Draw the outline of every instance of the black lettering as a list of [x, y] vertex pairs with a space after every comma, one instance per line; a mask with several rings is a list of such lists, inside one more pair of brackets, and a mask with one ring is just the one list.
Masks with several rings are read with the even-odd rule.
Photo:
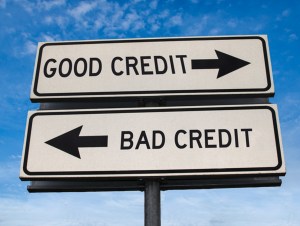
[[235, 147], [239, 147], [238, 133], [237, 129], [234, 129], [235, 139]]
[[[138, 61], [136, 57], [126, 57], [126, 71], [127, 75], [130, 75], [130, 70], [128, 69], [132, 68], [137, 76], [138, 75], [139, 75], [138, 71], [136, 67], [138, 63]], [[129, 62], [132, 61], [134, 62]]]
[[[127, 149], [131, 149], [133, 146], [133, 140], [132, 142], [133, 137], [133, 133], [130, 131], [122, 131], [121, 134], [121, 150]], [[125, 142], [130, 143], [126, 146], [125, 147]], [[129, 135], [129, 137], [125, 138], [125, 136], [126, 136]]]
[[250, 147], [249, 135], [248, 131], [249, 132], [253, 130], [249, 128], [246, 129], [241, 129], [242, 132], [246, 132], [245, 133], [246, 147]]
[[205, 147], [208, 148], [215, 148], [218, 146], [214, 144], [209, 144], [209, 141], [214, 139], [213, 138], [212, 136], [209, 136], [209, 133], [214, 133], [215, 131], [215, 129], [208, 129], [206, 130], [205, 131]]
[[[158, 130], [154, 130], [156, 131], [153, 131], [152, 149], [159, 149], [163, 147], [165, 143], [165, 136], [163, 132]], [[159, 144], [155, 143], [157, 142], [157, 135], [160, 135], [161, 137], [161, 143]]]
[[187, 132], [184, 130], [178, 130], [175, 135], [175, 143], [177, 147], [181, 149], [186, 148], [187, 145], [186, 144], [180, 145], [178, 141], [178, 137], [180, 133], [186, 134]]
[[139, 147], [141, 144], [145, 144], [147, 147], [147, 149], [150, 149], [150, 146], [147, 138], [146, 133], [145, 131], [142, 131], [139, 138], [135, 149], [139, 149]]
[[50, 62], [54, 63], [58, 62], [56, 60], [51, 58], [52, 59], [47, 60], [44, 67], [44, 75], [48, 78], [50, 78], [54, 76], [56, 72], [56, 68], [50, 68], [50, 72], [52, 73], [48, 74], [48, 70], [47, 69], [48, 65]]
[[[161, 56], [154, 56], [155, 70], [156, 74], [165, 74], [167, 70], [168, 66], [167, 68], [167, 62], [165, 58]], [[160, 70], [159, 68], [158, 61], [159, 59], [162, 63], [163, 61], [163, 69]]]
[[199, 148], [202, 148], [202, 146], [200, 142], [200, 139], [202, 135], [200, 131], [198, 130], [190, 130], [190, 148], [193, 148], [193, 141], [197, 141], [196, 142]]
[[[59, 67], [59, 75], [62, 77], [68, 77], [70, 74], [72, 70], [72, 62], [69, 58], [65, 58], [60, 62]], [[63, 65], [66, 61], [68, 64], [68, 68], [66, 73], [63, 73]]]
[[185, 75], [186, 72], [185, 65], [184, 63], [184, 59], [182, 59], [187, 57], [187, 55], [176, 55], [176, 58], [179, 58], [181, 63], [182, 71]]
[[[230, 132], [226, 129], [219, 129], [218, 133], [219, 139], [219, 147], [222, 148], [229, 147], [231, 143], [231, 136]], [[223, 138], [223, 134], [226, 134], [227, 136], [227, 143], [223, 143], [224, 139]]]
[[123, 74], [124, 72], [122, 70], [118, 72], [115, 70], [115, 63], [117, 60], [122, 61], [124, 60], [120, 57], [114, 57], [111, 64], [111, 68], [114, 75], [119, 76]]
[[141, 69], [142, 75], [153, 75], [153, 71], [146, 71], [146, 67], [149, 67], [150, 64], [147, 62], [145, 62], [145, 60], [150, 59], [152, 58], [149, 56], [142, 56], [140, 57], [141, 63]]
[[[74, 74], [79, 77], [81, 77], [85, 75], [87, 70], [87, 61], [83, 58], [79, 58], [75, 61], [74, 66]], [[83, 70], [80, 74], [78, 71], [78, 64], [80, 61], [83, 62]]]
[[[98, 58], [90, 58], [90, 65], [89, 72], [89, 76], [97, 76], [101, 73], [102, 69], [102, 63], [100, 59]], [[98, 64], [98, 70], [95, 72], [93, 72], [93, 63], [95, 60]]]
[[175, 74], [175, 70], [173, 58], [171, 55], [169, 55], [170, 63], [172, 74]]

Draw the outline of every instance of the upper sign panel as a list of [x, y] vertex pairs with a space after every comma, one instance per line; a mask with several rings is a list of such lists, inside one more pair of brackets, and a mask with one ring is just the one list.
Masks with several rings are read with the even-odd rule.
[[53, 99], [66, 99], [81, 98], [161, 96], [206, 95], [239, 95], [274, 96], [274, 89], [267, 40], [266, 36], [232, 36], [228, 37], [196, 37], [180, 38], [115, 40], [39, 43], [31, 94], [31, 100], [38, 101]]

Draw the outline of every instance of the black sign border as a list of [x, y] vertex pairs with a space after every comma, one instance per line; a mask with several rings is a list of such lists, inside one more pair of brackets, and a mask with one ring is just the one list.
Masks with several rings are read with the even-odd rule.
[[[54, 100], [77, 99], [84, 99], [107, 98], [132, 98], [135, 94], [139, 97], [148, 97], [152, 95], [172, 96], [181, 95], [213, 95], [226, 95], [230, 96], [234, 95], [255, 96], [260, 96], [273, 97], [275, 93], [256, 93], [259, 92], [264, 92], [268, 91], [271, 87], [271, 76], [270, 72], [268, 55], [267, 46], [265, 41], [262, 37], [258, 36], [230, 36], [228, 37], [198, 37], [176, 38], [145, 39], [134, 39], [114, 40], [92, 41], [84, 41], [64, 42], [46, 43], [41, 46], [38, 52], [37, 64], [35, 74], [33, 86], [32, 90], [36, 97], [32, 98], [31, 97], [31, 101], [36, 102], [36, 100]], [[259, 39], [262, 43], [263, 51], [265, 63], [267, 86], [265, 88], [249, 89], [222, 89], [200, 90], [181, 90], [141, 91], [133, 91], [111, 92], [96, 92], [52, 93], [39, 93], [37, 90], [38, 85], [40, 68], [43, 49], [48, 46], [67, 45], [78, 45], [118, 43], [151, 42], [165, 42], [188, 41], [197, 41], [220, 40], [242, 40], [245, 39]], [[230, 94], [221, 94], [225, 92]], [[254, 92], [251, 94], [248, 92]]]
[[[281, 148], [277, 123], [277, 119], [275, 110], [269, 106], [246, 106], [230, 107], [222, 106], [224, 107], [190, 108], [172, 108], [150, 109], [145, 109], [107, 110], [91, 111], [87, 110], [85, 111], [47, 112], [39, 112], [35, 113], [29, 117], [28, 122], [27, 131], [27, 135], [25, 139], [25, 148], [23, 164], [23, 170], [27, 175], [32, 176], [52, 176], [53, 179], [56, 176], [75, 176], [72, 178], [80, 178], [80, 175], [96, 175], [90, 177], [95, 179], [97, 175], [107, 176], [112, 175], [117, 175], [121, 177], [125, 175], [134, 175], [131, 177], [143, 177], [138, 175], [146, 174], [169, 174], [192, 173], [227, 173], [246, 172], [265, 171], [267, 175], [269, 171], [274, 171], [280, 169], [282, 165]], [[127, 113], [137, 113], [160, 112], [160, 113], [167, 112], [177, 112], [181, 111], [185, 112], [190, 111], [215, 111], [238, 110], [256, 110], [261, 109], [269, 110], [272, 115], [276, 145], [278, 164], [272, 167], [239, 168], [206, 169], [164, 170], [151, 170], [143, 171], [145, 170], [127, 171], [86, 171], [44, 172], [31, 172], [27, 169], [30, 141], [32, 126], [33, 121], [34, 117], [44, 115], [59, 115], [94, 114], [104, 114]], [[172, 177], [172, 175], [165, 175], [161, 177]], [[188, 176], [183, 175], [181, 176], [190, 177]], [[85, 176], [85, 179], [89, 177]], [[219, 175], [213, 175], [216, 176], [221, 176]], [[37, 177], [36, 179], [41, 179]], [[29, 178], [32, 180], [33, 178]]]

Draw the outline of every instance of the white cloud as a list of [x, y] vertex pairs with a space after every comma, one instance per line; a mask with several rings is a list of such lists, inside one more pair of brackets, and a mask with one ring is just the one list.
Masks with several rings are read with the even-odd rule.
[[[206, 225], [210, 226], [219, 225], [246, 226], [255, 225], [260, 226], [271, 225], [275, 226], [288, 225], [296, 226], [300, 219], [297, 208], [299, 192], [295, 183], [293, 193], [286, 192], [286, 187], [276, 188], [256, 188], [201, 190], [171, 191], [162, 192], [162, 225], [171, 226], [195, 226]], [[26, 194], [25, 187], [26, 182], [21, 182], [25, 185], [22, 186], [23, 192], [19, 192], [19, 196], [0, 196], [1, 225], [10, 226], [26, 226], [30, 223], [31, 226], [41, 225], [46, 226], [58, 225], [63, 226], [136, 226], [143, 225], [144, 217], [143, 213], [144, 209], [144, 194], [141, 192], [115, 192], [71, 193], [54, 193]], [[283, 208], [290, 211], [282, 211]], [[21, 193], [24, 198], [20, 197]]]
[[0, 0], [0, 8], [5, 8], [6, 6], [6, 0]]
[[104, 23], [105, 18], [104, 15], [99, 15], [97, 19], [95, 20], [94, 24], [94, 28], [96, 31], [103, 28], [105, 26]]
[[[11, 156], [10, 154], [10, 159], [17, 159], [17, 160], [21, 161], [22, 156], [20, 155], [16, 155], [12, 154]], [[0, 142], [1, 144], [1, 139]]]
[[80, 2], [78, 6], [69, 10], [68, 11], [69, 14], [76, 19], [79, 19], [86, 14], [91, 11], [95, 9], [97, 5], [97, 2]]
[[25, 199], [21, 199], [20, 197], [0, 197], [0, 210], [1, 214], [0, 221], [0, 225], [11, 226], [28, 226], [26, 225], [36, 226], [40, 225], [47, 226], [57, 225], [64, 226], [120, 226], [134, 226], [143, 225], [143, 194], [140, 192], [135, 192], [119, 193], [121, 192], [109, 193], [100, 192], [96, 193], [57, 193], [27, 194]]
[[30, 41], [26, 41], [25, 44], [23, 54], [26, 55], [34, 54], [36, 53], [37, 45], [35, 42]]
[[290, 15], [290, 10], [287, 9], [285, 10], [281, 13], [281, 16], [286, 17]]
[[280, 14], [280, 15], [277, 16], [276, 19], [277, 21], [281, 21], [282, 19], [288, 17], [290, 15], [291, 11], [288, 9], [283, 10]]
[[23, 40], [21, 41], [20, 41], [19, 45], [15, 45], [13, 49], [12, 50], [12, 54], [16, 57], [23, 57], [28, 55], [32, 55], [36, 53], [37, 45], [37, 40], [30, 35], [32, 34], [25, 32], [24, 32], [20, 34], [20, 40]]
[[67, 33], [66, 27], [70, 27], [75, 28], [76, 32], [84, 30], [84, 33], [91, 32], [94, 34], [102, 34], [108, 37], [123, 37], [132, 33], [136, 36], [137, 32], [144, 32], [153, 35], [153, 32], [157, 32], [161, 29], [165, 31], [173, 27], [178, 27], [183, 24], [182, 13], [178, 12], [178, 8], [172, 11], [168, 8], [163, 8], [159, 11], [157, 11], [160, 2], [156, 0], [153, 0], [149, 2], [145, 1], [133, 1], [122, 3], [124, 2], [100, 0], [98, 1], [84, 1], [72, 6], [68, 5], [68, 8], [65, 14], [57, 15], [46, 15], [42, 21], [47, 25], [58, 25], [63, 32]]
[[222, 30], [219, 28], [214, 28], [210, 30], [209, 33], [211, 35], [215, 35], [220, 34]]
[[64, 16], [46, 16], [43, 21], [46, 25], [53, 25], [53, 24], [58, 26], [60, 29], [64, 30], [67, 25], [69, 20], [68, 21], [68, 17]]
[[151, 30], [154, 32], [158, 30], [160, 28], [159, 24], [152, 24], [151, 26]]
[[298, 36], [294, 33], [293, 33], [289, 35], [289, 41], [294, 41], [298, 40]]
[[207, 29], [209, 22], [213, 17], [208, 14], [205, 14], [200, 16], [194, 17], [189, 17], [187, 20], [189, 25], [185, 27], [185, 29], [184, 33], [187, 35], [200, 35], [204, 33], [206, 34], [208, 33], [208, 29]]
[[154, 32], [158, 31], [161, 27], [165, 19], [169, 17], [170, 13], [170, 11], [166, 9], [164, 10], [163, 10], [158, 14], [150, 14], [147, 18], [145, 25], [145, 27], [148, 23], [150, 26], [151, 31]]
[[164, 10], [163, 11], [159, 13], [158, 18], [162, 19], [167, 18], [170, 14], [169, 10], [166, 9]]
[[26, 0], [15, 0], [16, 3], [21, 5], [24, 9], [26, 11], [29, 13], [32, 13], [34, 10], [36, 6], [33, 2]]
[[158, 4], [158, 1], [156, 0], [152, 0], [149, 5], [151, 9], [156, 9]]
[[[4, 163], [3, 162], [0, 166], [0, 180], [4, 183], [11, 180], [13, 178], [17, 178], [17, 177], [19, 173], [19, 166], [20, 162], [18, 158], [16, 161], [12, 161]], [[16, 155], [11, 155], [11, 158], [14, 158], [15, 156]]]
[[53, 23], [54, 22], [53, 17], [49, 16], [45, 16], [44, 21], [47, 25], [48, 23], [48, 25]]
[[65, 27], [66, 23], [67, 23], [67, 19], [66, 18], [61, 16], [57, 16], [55, 19], [56, 24], [61, 28]]
[[236, 28], [238, 24], [238, 20], [232, 19], [230, 19], [227, 23], [228, 27], [232, 28]]
[[38, 4], [37, 4], [40, 9], [50, 10], [50, 9], [61, 6], [64, 6], [66, 2], [65, 0], [55, 0], [47, 1], [43, 0], [45, 1], [38, 1]]
[[64, 6], [66, 2], [65, 0], [53, 0], [49, 1], [45, 0], [38, 0], [37, 2], [28, 0], [15, 0], [15, 2], [23, 7], [25, 11], [32, 14], [33, 13], [36, 11], [47, 11], [52, 9], [56, 7]]
[[[299, 191], [294, 190], [293, 194], [285, 192], [286, 188], [255, 188], [203, 190], [171, 191], [166, 192], [163, 205], [163, 225], [172, 226], [188, 225], [194, 226], [205, 225], [212, 226], [216, 225], [247, 226], [256, 225], [260, 226], [271, 225], [275, 226], [286, 225], [297, 225], [300, 219], [298, 215], [297, 200], [292, 198], [298, 195]], [[289, 211], [282, 211], [282, 208], [289, 209]], [[262, 211], [264, 210], [271, 210], [269, 211]]]
[[123, 37], [125, 33], [130, 32], [135, 32], [140, 31], [145, 29], [146, 25], [144, 16], [149, 12], [143, 11], [139, 12], [136, 8], [135, 4], [139, 4], [141, 2], [132, 2], [129, 4], [120, 5], [117, 3], [110, 3], [104, 2], [98, 6], [97, 10], [98, 14], [97, 19], [93, 22], [94, 26], [94, 29], [103, 31], [106, 36], [112, 36]]
[[138, 12], [134, 11], [130, 13], [126, 15], [126, 16], [121, 24], [121, 29], [125, 31], [129, 29], [130, 28], [132, 28], [133, 31], [137, 31], [143, 28], [144, 28], [144, 23], [143, 21], [137, 13]]
[[168, 27], [180, 26], [183, 22], [182, 16], [181, 14], [177, 14], [173, 16], [166, 22], [168, 23], [166, 23]]
[[[158, 0], [146, 1], [133, 1], [125, 2], [100, 0], [96, 1], [86, 1], [67, 3], [63, 0], [47, 1], [39, 0], [36, 5], [33, 4], [27, 0], [20, 0], [19, 4], [27, 11], [33, 15], [34, 10], [37, 10], [37, 4], [45, 11], [49, 11], [65, 5], [65, 10], [58, 9], [58, 11], [45, 12], [41, 20], [44, 25], [54, 26], [58, 26], [64, 35], [75, 35], [75, 32], [79, 32], [83, 35], [90, 34], [87, 36], [94, 35], [103, 35], [108, 38], [113, 37], [138, 36], [137, 32], [154, 35], [153, 33], [162, 30], [166, 33], [173, 27], [179, 27], [184, 23], [183, 18], [183, 14], [179, 8], [172, 9], [167, 7]], [[158, 12], [158, 6], [160, 9]]]
[[59, 35], [46, 34], [42, 34], [40, 40], [40, 41], [45, 42], [52, 42], [60, 39]]

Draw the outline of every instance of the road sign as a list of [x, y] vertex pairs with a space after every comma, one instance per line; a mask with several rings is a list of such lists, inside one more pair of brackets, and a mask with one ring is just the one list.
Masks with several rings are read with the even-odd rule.
[[227, 37], [198, 37], [176, 38], [146, 39], [135, 39], [92, 41], [84, 41], [39, 43], [31, 93], [31, 101], [44, 101], [53, 99], [58, 100], [74, 98], [139, 97], [203, 95], [235, 95], [274, 96], [274, 89], [267, 40], [267, 36], [231, 36]]
[[130, 178], [159, 177], [213, 176], [229, 175], [233, 176], [250, 175], [285, 175], [285, 168], [276, 105], [238, 105], [234, 106], [190, 107], [143, 108], [88, 110], [44, 111], [29, 112], [21, 168], [20, 178], [24, 180], [33, 180], [57, 178]]

